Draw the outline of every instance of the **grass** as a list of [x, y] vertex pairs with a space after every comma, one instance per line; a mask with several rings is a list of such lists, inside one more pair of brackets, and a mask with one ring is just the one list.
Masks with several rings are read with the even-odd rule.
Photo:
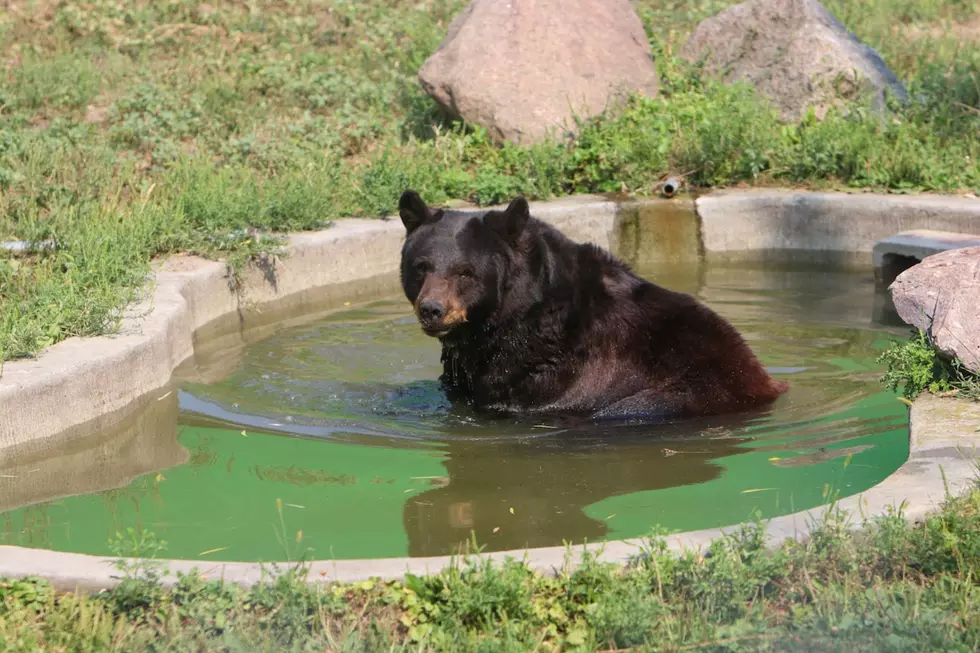
[[892, 391], [901, 390], [903, 397], [909, 401], [913, 400], [924, 391], [945, 396], [955, 396], [980, 401], [980, 377], [965, 367], [957, 360], [948, 360], [940, 355], [928, 336], [923, 331], [915, 330], [909, 340], [892, 342], [880, 355], [877, 362], [886, 365], [886, 371], [881, 380]]
[[[33, 578], [0, 581], [0, 651], [526, 651], [866, 651], [976, 651], [980, 641], [980, 486], [963, 497], [948, 499], [942, 509], [917, 525], [909, 524], [898, 510], [857, 524], [833, 508], [806, 543], [788, 541], [774, 549], [766, 548], [763, 524], [748, 524], [701, 552], [669, 553], [662, 535], [652, 535], [626, 568], [602, 563], [587, 553], [576, 568], [566, 567], [553, 577], [543, 576], [514, 559], [495, 564], [468, 557], [439, 574], [423, 577], [407, 576], [403, 582], [303, 583], [308, 568], [302, 563], [273, 571], [251, 590], [190, 574], [168, 589], [159, 583], [164, 570], [152, 561], [120, 565], [121, 582], [110, 591], [94, 595], [55, 592], [46, 582]], [[166, 546], [150, 536], [131, 534], [118, 539], [120, 554], [155, 556]]]
[[522, 147], [493, 145], [484, 131], [449, 122], [420, 89], [415, 73], [440, 40], [464, 0], [409, 2], [287, 0], [262, 4], [90, 0], [10, 0], [0, 18], [0, 158], [0, 240], [53, 241], [57, 246], [15, 258], [0, 249], [0, 361], [29, 356], [67, 337], [110, 333], [118, 324], [123, 306], [139, 296], [153, 258], [179, 251], [228, 258], [236, 269], [257, 254], [278, 247], [276, 238], [255, 241], [253, 230], [275, 233], [326, 227], [337, 218], [391, 214], [401, 189], [413, 186], [435, 203], [457, 197], [492, 204], [522, 192], [535, 199], [582, 192], [651, 193], [667, 172], [688, 173], [687, 182], [702, 187], [739, 184], [798, 185], [949, 192], [980, 191], [980, 42], [970, 30], [980, 13], [974, 0], [833, 0], [827, 4], [849, 28], [877, 48], [918, 99], [882, 122], [861, 109], [783, 125], [749, 88], [709, 83], [673, 56], [697, 21], [729, 5], [728, 1], [637, 0], [661, 72], [662, 94], [658, 100], [635, 99], [623, 111], [582, 122], [574, 142]]

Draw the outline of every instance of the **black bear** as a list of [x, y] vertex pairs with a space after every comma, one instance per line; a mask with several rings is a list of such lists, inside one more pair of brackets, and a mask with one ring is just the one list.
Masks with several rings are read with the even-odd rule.
[[528, 202], [519, 196], [504, 209], [476, 213], [429, 208], [415, 191], [406, 190], [400, 198], [399, 213], [407, 232], [401, 259], [401, 283], [424, 332], [442, 343], [443, 384], [451, 401], [463, 400], [478, 410], [516, 414], [536, 413], [603, 418], [667, 418], [728, 413], [770, 404], [789, 386], [773, 380], [738, 332], [725, 320], [692, 296], [664, 289], [637, 276], [627, 265], [594, 244], [577, 244], [549, 225], [530, 216]]

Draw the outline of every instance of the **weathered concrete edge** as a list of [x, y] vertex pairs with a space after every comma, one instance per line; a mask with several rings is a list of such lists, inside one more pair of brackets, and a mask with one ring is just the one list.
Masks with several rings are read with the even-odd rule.
[[[980, 422], [980, 403], [924, 396], [915, 402], [910, 415], [910, 457], [896, 472], [866, 492], [841, 500], [833, 508], [821, 507], [772, 519], [765, 525], [768, 543], [775, 545], [788, 539], [805, 540], [831, 510], [847, 513], [852, 528], [861, 527], [863, 518], [883, 514], [890, 509], [900, 510], [906, 519], [917, 522], [939, 507], [946, 498], [964, 493], [977, 481], [977, 461], [980, 438], [975, 426]], [[118, 581], [112, 558], [17, 547], [0, 546], [0, 577], [38, 576], [47, 579], [58, 589], [94, 591], [110, 588]], [[373, 578], [401, 580], [407, 572], [418, 575], [438, 572], [459, 561], [449, 556], [441, 557], [322, 561], [310, 563], [308, 582], [355, 581]], [[631, 539], [598, 544], [505, 551], [472, 557], [500, 561], [506, 558], [523, 559], [531, 567], [547, 575], [576, 564], [586, 549], [596, 554], [599, 560], [623, 564], [642, 551], [643, 539]], [[164, 584], [176, 582], [176, 574], [197, 570], [206, 577], [248, 586], [269, 578], [275, 568], [257, 563], [157, 560], [169, 570]], [[738, 525], [676, 534], [667, 538], [668, 548], [675, 552], [703, 550], [714, 540], [738, 530]]]
[[703, 248], [707, 256], [724, 257], [744, 252], [783, 250], [804, 250], [828, 252], [871, 252], [876, 241], [903, 231], [918, 229], [980, 234], [980, 199], [963, 197], [928, 195], [889, 195], [866, 193], [859, 194], [758, 189], [743, 191], [719, 191], [697, 198], [696, 206], [700, 221]]

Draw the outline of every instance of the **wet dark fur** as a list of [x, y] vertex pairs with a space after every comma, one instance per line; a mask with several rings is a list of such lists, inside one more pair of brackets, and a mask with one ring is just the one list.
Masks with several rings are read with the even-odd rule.
[[[399, 209], [408, 232], [402, 253], [401, 277], [406, 296], [415, 305], [424, 329], [441, 339], [444, 372], [441, 379], [451, 399], [467, 401], [478, 409], [519, 413], [586, 414], [593, 417], [675, 417], [726, 413], [769, 404], [789, 387], [772, 379], [733, 326], [693, 297], [662, 288], [635, 275], [628, 266], [596, 245], [574, 243], [554, 228], [529, 216], [527, 203], [520, 197], [504, 210], [478, 214], [429, 209], [413, 191], [405, 191]], [[439, 317], [448, 305], [465, 307], [465, 321], [446, 326]]]

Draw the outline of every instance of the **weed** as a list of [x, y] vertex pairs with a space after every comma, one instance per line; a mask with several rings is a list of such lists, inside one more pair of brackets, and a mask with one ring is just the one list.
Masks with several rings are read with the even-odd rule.
[[12, 83], [6, 94], [7, 102], [13, 110], [21, 109], [31, 111], [43, 109], [56, 111], [60, 109], [75, 110], [84, 107], [94, 98], [101, 84], [95, 64], [88, 57], [79, 57], [69, 53], [60, 54], [50, 57], [29, 49], [18, 66], [13, 69]]
[[249, 593], [248, 604], [261, 615], [259, 619], [260, 626], [269, 633], [269, 638], [284, 646], [306, 639], [318, 626], [322, 611], [330, 612], [331, 606], [336, 606], [336, 601], [324, 604], [324, 593], [319, 587], [306, 584], [302, 574], [286, 573], [277, 576], [270, 582], [259, 584]]
[[980, 382], [975, 375], [965, 369], [959, 361], [949, 361], [941, 356], [927, 335], [920, 330], [916, 330], [908, 341], [892, 342], [878, 357], [877, 362], [886, 365], [887, 369], [881, 380], [892, 392], [902, 388], [902, 396], [910, 401], [925, 391], [936, 393], [954, 393], [967, 398], [980, 399]]
[[183, 622], [193, 624], [195, 629], [209, 636], [218, 636], [225, 632], [241, 607], [243, 592], [239, 587], [213, 580], [209, 581], [202, 578], [198, 572], [188, 574], [178, 574], [178, 579], [168, 598], [172, 601], [174, 610]]
[[35, 577], [27, 577], [8, 581], [0, 581], [0, 605], [9, 602], [16, 605], [36, 611], [40, 611], [48, 605], [54, 594], [51, 585], [45, 580]]
[[407, 576], [405, 587], [407, 591], [403, 600], [408, 618], [416, 623], [410, 632], [415, 639], [422, 640], [432, 635], [435, 630], [451, 627], [470, 633], [494, 628], [495, 623], [526, 620], [530, 616], [531, 606], [530, 599], [534, 575], [524, 565], [514, 561], [507, 561], [498, 570], [489, 559], [480, 563], [469, 561], [460, 566], [456, 565], [440, 574], [426, 577]]
[[166, 542], [158, 540], [153, 533], [144, 531], [138, 533], [130, 527], [125, 534], [117, 533], [114, 540], [110, 541], [110, 548], [118, 558], [115, 562], [116, 568], [123, 574], [112, 594], [112, 605], [117, 611], [144, 616], [157, 609], [164, 592], [161, 581], [167, 572], [166, 567], [153, 559], [166, 550]]
[[[276, 510], [279, 521], [279, 529], [274, 533], [283, 551], [288, 562], [297, 561], [297, 566], [293, 571], [298, 574], [304, 561], [309, 559], [312, 554], [312, 550], [308, 548], [301, 553], [299, 548], [302, 544], [303, 536], [303, 532], [300, 530], [296, 532], [294, 538], [290, 538], [288, 534], [283, 511], [283, 503], [281, 498], [276, 498]], [[294, 539], [294, 546], [290, 546], [290, 539]]]
[[593, 632], [594, 641], [611, 649], [618, 649], [636, 646], [653, 641], [655, 636], [655, 625], [663, 618], [666, 608], [656, 596], [651, 595], [649, 586], [642, 579], [634, 576], [614, 583], [612, 587], [598, 596], [596, 601], [590, 605], [587, 614], [587, 622]]

